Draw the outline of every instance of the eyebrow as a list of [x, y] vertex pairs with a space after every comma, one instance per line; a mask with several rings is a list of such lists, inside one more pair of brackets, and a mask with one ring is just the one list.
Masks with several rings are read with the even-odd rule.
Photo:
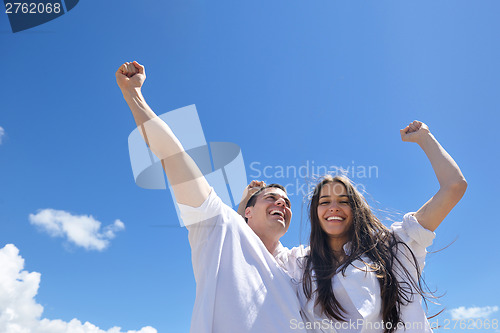
[[[278, 193], [270, 192], [272, 193], [266, 193], [265, 197], [266, 196], [273, 196], [271, 197], [275, 198], [279, 196]], [[285, 201], [288, 206], [291, 206], [291, 203], [289, 199], [285, 197], [282, 197]]]
[[[320, 199], [324, 198], [328, 198], [331, 196], [329, 195], [324, 195], [319, 198]], [[348, 199], [348, 195], [339, 195], [336, 197], [347, 197]]]

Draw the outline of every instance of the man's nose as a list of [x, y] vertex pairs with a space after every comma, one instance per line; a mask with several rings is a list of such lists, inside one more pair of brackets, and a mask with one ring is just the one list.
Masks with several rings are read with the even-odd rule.
[[278, 198], [280, 199], [276, 200], [275, 204], [279, 206], [285, 206], [286, 204], [284, 199], [282, 198]]

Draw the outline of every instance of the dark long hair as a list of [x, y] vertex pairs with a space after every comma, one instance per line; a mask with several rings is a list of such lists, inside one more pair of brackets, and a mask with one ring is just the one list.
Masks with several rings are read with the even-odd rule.
[[[341, 321], [345, 321], [345, 310], [336, 298], [332, 288], [333, 276], [337, 273], [345, 274], [347, 268], [354, 260], [361, 260], [363, 256], [369, 258], [370, 263], [364, 262], [377, 276], [380, 286], [382, 302], [382, 316], [386, 333], [393, 333], [401, 322], [401, 306], [410, 303], [417, 293], [425, 299], [420, 276], [421, 271], [415, 256], [409, 247], [401, 241], [397, 240], [393, 233], [374, 215], [364, 197], [353, 185], [347, 177], [327, 175], [319, 182], [314, 190], [309, 209], [309, 215], [311, 223], [310, 248], [310, 254], [305, 257], [303, 279], [302, 283], [305, 296], [310, 300], [315, 292], [317, 297], [315, 305], [320, 307], [327, 317]], [[341, 262], [335, 257], [329, 243], [328, 236], [321, 228], [317, 212], [321, 190], [324, 184], [338, 182], [345, 187], [351, 208], [353, 221], [350, 233], [351, 237], [350, 251], [346, 258]], [[402, 250], [406, 250], [408, 259], [417, 273], [417, 279], [415, 279], [405, 265], [395, 254]], [[312, 284], [313, 280], [312, 271], [316, 272], [314, 279], [317, 285], [317, 289], [313, 291]]]

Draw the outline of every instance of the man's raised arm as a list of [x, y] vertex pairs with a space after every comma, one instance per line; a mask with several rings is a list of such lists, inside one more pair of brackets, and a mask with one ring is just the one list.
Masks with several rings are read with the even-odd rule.
[[192, 159], [185, 151], [181, 144], [168, 125], [155, 114], [145, 101], [141, 91], [141, 88], [146, 78], [145, 71], [143, 66], [135, 61], [131, 63], [127, 62], [120, 66], [116, 73], [116, 79], [125, 99], [131, 110], [138, 128], [146, 143], [157, 157], [162, 161], [162, 165], [173, 190], [177, 202], [194, 207], [198, 207], [205, 201], [209, 194], [210, 190], [210, 186], [196, 164]]

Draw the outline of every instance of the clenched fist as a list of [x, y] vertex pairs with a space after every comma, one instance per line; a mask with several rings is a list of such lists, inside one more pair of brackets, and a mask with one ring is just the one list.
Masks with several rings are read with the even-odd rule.
[[141, 65], [135, 61], [131, 62], [131, 63], [127, 62], [120, 66], [116, 73], [115, 73], [118, 86], [120, 87], [122, 91], [126, 91], [138, 88], [141, 88], [146, 78], [144, 66]]
[[430, 133], [429, 129], [427, 125], [420, 121], [415, 120], [403, 129], [400, 130], [401, 137], [403, 141], [408, 142], [412, 142], [419, 143]]

